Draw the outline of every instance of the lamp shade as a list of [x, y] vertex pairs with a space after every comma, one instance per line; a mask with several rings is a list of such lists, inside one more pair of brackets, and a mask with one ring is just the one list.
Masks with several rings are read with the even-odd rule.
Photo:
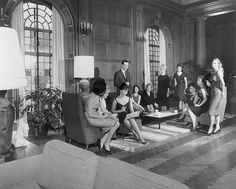
[[22, 54], [20, 49], [19, 42], [16, 30], [6, 27], [0, 27], [0, 90], [4, 90], [20, 88], [26, 86], [27, 84], [25, 73], [25, 69]]
[[93, 78], [94, 76], [94, 57], [92, 56], [75, 56], [74, 59], [74, 78]]

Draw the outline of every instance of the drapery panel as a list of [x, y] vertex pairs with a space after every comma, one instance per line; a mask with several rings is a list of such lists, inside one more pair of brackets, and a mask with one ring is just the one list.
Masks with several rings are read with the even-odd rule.
[[144, 83], [145, 85], [151, 82], [150, 79], [150, 70], [149, 55], [149, 34], [148, 29], [145, 33], [145, 39], [146, 39], [144, 43]]
[[53, 74], [53, 87], [59, 88], [60, 90], [65, 91], [65, 67], [64, 48], [64, 28], [63, 23], [61, 17], [57, 11], [54, 7], [52, 7], [53, 17], [53, 44], [52, 49], [53, 47], [52, 54]]

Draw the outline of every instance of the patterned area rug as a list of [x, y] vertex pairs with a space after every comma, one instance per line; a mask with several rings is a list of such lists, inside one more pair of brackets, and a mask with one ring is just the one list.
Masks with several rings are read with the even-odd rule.
[[[148, 145], [152, 143], [162, 141], [170, 138], [175, 136], [190, 132], [190, 129], [186, 122], [182, 123], [177, 122], [176, 119], [172, 119], [165, 122], [161, 123], [161, 129], [158, 129], [158, 124], [148, 124], [144, 126], [142, 126], [142, 130], [141, 132], [144, 138], [147, 142], [147, 144], [145, 145], [138, 141], [136, 141], [132, 135], [127, 136], [123, 139], [121, 138], [114, 140], [112, 140], [110, 146], [118, 149], [131, 152], [135, 152], [138, 149]], [[226, 120], [232, 118], [236, 116], [235, 114], [231, 114], [225, 113], [224, 120]]]
[[136, 141], [132, 135], [130, 135], [123, 138], [125, 139], [120, 138], [115, 140], [112, 140], [110, 146], [116, 148], [126, 151], [134, 152], [134, 151], [151, 143], [165, 140], [171, 137], [190, 132], [191, 131], [187, 128], [182, 128], [178, 122], [174, 121], [171, 123], [165, 122], [161, 123], [161, 128], [160, 130], [158, 124], [150, 124], [143, 126], [141, 131], [142, 135], [148, 144], [143, 145], [140, 141]]

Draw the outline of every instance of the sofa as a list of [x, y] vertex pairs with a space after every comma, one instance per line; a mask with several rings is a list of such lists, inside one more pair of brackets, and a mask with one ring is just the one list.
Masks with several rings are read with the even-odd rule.
[[100, 128], [94, 127], [89, 124], [85, 116], [82, 103], [82, 99], [79, 93], [73, 93], [63, 92], [62, 95], [62, 104], [63, 116], [65, 124], [66, 133], [66, 138], [69, 142], [70, 144], [71, 140], [78, 142], [76, 143], [79, 143], [85, 145], [85, 148], [88, 149], [89, 145], [92, 144], [96, 143], [103, 135], [103, 134]]
[[0, 164], [0, 188], [3, 189], [82, 189], [149, 189], [189, 189], [186, 185], [174, 180], [145, 170], [135, 166], [110, 157], [100, 157], [90, 151], [85, 150], [59, 140], [52, 140], [47, 142], [45, 146], [42, 154], [6, 163]]

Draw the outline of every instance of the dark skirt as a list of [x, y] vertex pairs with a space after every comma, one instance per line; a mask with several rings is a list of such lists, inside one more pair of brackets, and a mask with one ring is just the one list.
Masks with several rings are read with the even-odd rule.
[[177, 96], [179, 101], [181, 101], [185, 100], [185, 92], [184, 94], [185, 88], [185, 84], [180, 84], [176, 86], [176, 96]]

